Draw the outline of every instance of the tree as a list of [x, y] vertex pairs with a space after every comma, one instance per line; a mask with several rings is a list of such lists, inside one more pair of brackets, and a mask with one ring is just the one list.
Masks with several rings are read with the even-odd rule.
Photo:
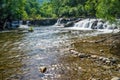
[[63, 16], [66, 17], [77, 17], [83, 15], [85, 11], [83, 7], [85, 4], [85, 2], [88, 0], [51, 0], [51, 4], [53, 5], [53, 10], [54, 14], [55, 14], [59, 17]]
[[25, 10], [28, 16], [27, 20], [28, 19], [36, 19], [41, 18], [40, 15], [41, 17], [40, 6], [40, 2], [39, 4], [38, 0], [27, 0], [25, 7]]
[[114, 22], [116, 18], [120, 17], [119, 14], [120, 16], [120, 7], [119, 3], [120, 5], [120, 0], [99, 0], [98, 3], [99, 3], [96, 9], [97, 11], [96, 16], [100, 18], [102, 18], [106, 20], [109, 20], [110, 22]]
[[0, 27], [2, 28], [6, 27], [3, 25], [8, 21], [14, 20], [22, 18], [21, 13], [22, 15], [24, 11], [24, 7], [26, 0], [0, 0], [0, 4], [1, 4], [0, 8], [1, 14], [0, 12], [1, 17], [0, 18], [0, 22], [1, 26]]

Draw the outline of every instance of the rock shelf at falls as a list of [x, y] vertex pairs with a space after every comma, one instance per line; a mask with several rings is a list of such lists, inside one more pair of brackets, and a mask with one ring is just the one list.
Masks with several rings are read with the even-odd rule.
[[120, 23], [120, 19], [118, 19], [117, 18], [116, 23], [111, 23], [108, 21], [107, 21], [100, 19], [88, 19], [90, 18], [84, 19], [80, 18], [76, 19], [71, 19], [67, 18], [69, 19], [59, 18], [61, 19], [58, 19], [56, 24], [54, 25], [64, 27], [70, 27], [67, 29], [78, 30], [95, 30], [100, 31], [105, 33], [118, 32], [119, 32]]

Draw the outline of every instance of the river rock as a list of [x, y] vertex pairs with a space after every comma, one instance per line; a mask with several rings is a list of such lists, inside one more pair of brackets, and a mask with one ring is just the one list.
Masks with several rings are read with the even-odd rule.
[[105, 57], [99, 57], [99, 60], [101, 60]]
[[104, 57], [103, 56], [101, 60], [104, 62], [107, 62], [105, 61], [110, 60], [108, 58]]
[[114, 77], [110, 80], [120, 80], [120, 78], [118, 77]]
[[102, 50], [100, 50], [100, 52], [105, 52]]
[[118, 64], [117, 67], [120, 68], [120, 64]]
[[90, 57], [90, 55], [82, 53], [79, 53], [78, 56], [80, 58], [86, 58]]
[[80, 53], [74, 50], [70, 50], [71, 54], [78, 55]]
[[112, 62], [110, 60], [106, 60], [105, 62], [106, 64], [110, 64]]
[[96, 55], [93, 55], [89, 56], [93, 59], [95, 59], [99, 57]]
[[47, 69], [47, 68], [43, 66], [44, 67], [40, 67], [40, 69], [39, 69], [41, 73], [45, 73]]
[[94, 78], [90, 79], [93, 80], [97, 80]]
[[117, 62], [117, 59], [115, 58], [109, 58], [109, 59], [111, 62], [113, 64]]

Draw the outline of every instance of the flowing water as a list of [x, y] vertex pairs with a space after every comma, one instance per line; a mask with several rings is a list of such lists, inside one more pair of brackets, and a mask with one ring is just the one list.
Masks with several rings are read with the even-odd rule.
[[[63, 27], [66, 25], [64, 24], [69, 24], [68, 27], [69, 25], [69, 29], [76, 30], [94, 30], [101, 31], [105, 33], [108, 33], [115, 32], [115, 33], [120, 31], [119, 26], [120, 28], [120, 19], [116, 19], [116, 23], [110, 23], [109, 21], [105, 21], [101, 19], [88, 19], [90, 18], [77, 20], [74, 22], [75, 21], [71, 21], [61, 18], [59, 19], [58, 19], [56, 24], [54, 25]], [[75, 23], [73, 24], [75, 25], [70, 25], [71, 22]]]
[[[113, 76], [119, 75], [115, 72], [114, 75], [112, 72], [108, 71], [106, 73], [102, 72], [105, 70], [95, 66], [97, 65], [92, 61], [88, 60], [89, 59], [83, 60], [78, 58], [70, 55], [69, 52], [70, 47], [71, 49], [71, 45], [76, 39], [81, 38], [79, 39], [83, 38], [88, 37], [92, 35], [97, 35], [97, 32], [89, 31], [73, 31], [62, 28], [59, 28], [50, 26], [48, 27], [36, 27], [34, 28], [34, 32], [20, 31], [15, 30], [6, 32], [1, 32], [0, 35], [0, 80], [87, 80], [94, 76], [97, 78], [101, 78], [101, 80], [103, 80], [111, 78], [111, 74]], [[48, 69], [47, 70], [45, 73], [41, 73], [40, 71], [40, 67], [42, 66], [44, 66]], [[107, 75], [104, 74], [108, 73], [107, 74]]]

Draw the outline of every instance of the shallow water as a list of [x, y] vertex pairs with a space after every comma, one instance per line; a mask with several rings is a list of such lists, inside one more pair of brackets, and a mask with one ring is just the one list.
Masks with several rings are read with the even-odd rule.
[[[84, 60], [78, 58], [71, 55], [70, 56], [69, 49], [73, 48], [71, 44], [75, 42], [78, 39], [80, 39], [92, 36], [96, 36], [98, 33], [99, 32], [89, 31], [78, 31], [74, 30], [74, 31], [62, 28], [52, 27], [54, 26], [50, 26], [48, 27], [36, 27], [34, 28], [34, 32], [20, 31], [15, 30], [11, 31], [3, 32], [0, 33], [0, 80], [87, 80], [95, 77], [97, 78], [101, 78], [101, 80], [105, 79], [106, 77], [106, 80], [110, 78], [112, 77], [110, 76], [119, 76], [118, 72], [112, 73], [112, 71], [109, 71], [105, 73], [103, 73], [104, 69], [103, 69], [96, 64], [92, 61], [88, 59]], [[38, 69], [42, 66], [46, 66], [47, 67], [47, 71], [45, 73], [41, 73]], [[104, 74], [108, 73], [109, 74], [105, 75]], [[93, 63], [91, 64], [88, 63]], [[99, 76], [101, 76], [102, 74], [102, 77]]]

